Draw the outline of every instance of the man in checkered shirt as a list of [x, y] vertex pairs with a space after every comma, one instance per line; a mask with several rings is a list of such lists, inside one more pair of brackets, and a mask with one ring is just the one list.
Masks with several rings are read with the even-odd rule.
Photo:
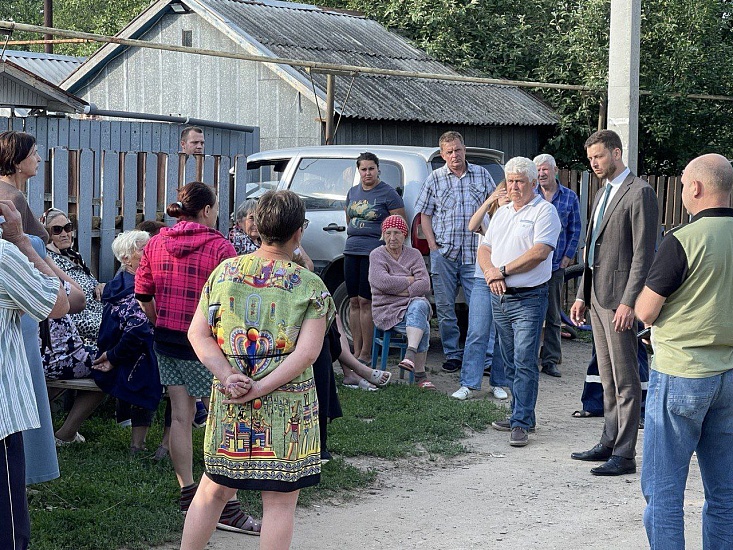
[[459, 281], [463, 289], [466, 303], [469, 303], [475, 268], [478, 236], [468, 230], [468, 221], [496, 186], [488, 171], [482, 167], [467, 163], [465, 157], [466, 150], [463, 138], [459, 132], [450, 131], [443, 134], [439, 140], [441, 156], [446, 162], [444, 166], [433, 171], [423, 184], [416, 205], [416, 211], [421, 213], [421, 227], [430, 248], [430, 268], [443, 350], [446, 360], [442, 368], [450, 373], [461, 369], [463, 351], [459, 346], [459, 331], [455, 308], [455, 300]]

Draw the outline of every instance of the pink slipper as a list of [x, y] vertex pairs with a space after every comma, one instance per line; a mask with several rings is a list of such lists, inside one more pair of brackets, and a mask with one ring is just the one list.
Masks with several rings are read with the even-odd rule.
[[414, 372], [414, 367], [415, 369], [414, 363], [412, 360], [404, 358], [398, 365], [399, 368], [406, 370], [410, 372]]

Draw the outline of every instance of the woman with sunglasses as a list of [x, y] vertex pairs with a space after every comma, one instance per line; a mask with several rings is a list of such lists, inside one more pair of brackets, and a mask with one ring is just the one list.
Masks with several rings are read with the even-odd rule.
[[86, 296], [86, 306], [84, 310], [70, 316], [86, 345], [95, 347], [102, 318], [103, 306], [100, 300], [104, 285], [95, 278], [79, 253], [72, 248], [74, 227], [64, 212], [56, 208], [50, 208], [41, 217], [41, 221], [44, 225], [49, 235], [47, 246], [49, 256], [58, 266], [81, 286]]

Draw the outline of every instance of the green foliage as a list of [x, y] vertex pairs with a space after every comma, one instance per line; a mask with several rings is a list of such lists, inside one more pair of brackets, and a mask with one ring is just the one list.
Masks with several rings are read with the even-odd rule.
[[[113, 36], [149, 5], [149, 0], [115, 0], [111, 2], [107, 0], [53, 0], [53, 17], [54, 27]], [[13, 20], [21, 23], [43, 25], [43, 0], [4, 0], [0, 5], [0, 20]], [[98, 42], [87, 44], [58, 44], [54, 46], [54, 53], [81, 56], [91, 55], [99, 46]], [[14, 32], [12, 40], [37, 40], [44, 37], [38, 34]], [[30, 51], [44, 51], [43, 44], [19, 48]]]
[[[607, 88], [609, 0], [564, 1], [534, 0], [515, 2], [500, 0], [386, 0], [377, 3], [364, 0], [333, 0], [327, 5], [358, 10], [401, 33], [441, 61], [491, 77], [586, 85], [596, 92], [573, 92], [542, 89], [533, 91], [560, 114], [562, 120], [544, 148], [564, 166], [573, 167], [587, 166], [582, 145], [587, 136], [597, 128], [599, 108]], [[691, 157], [712, 150], [733, 158], [733, 133], [728, 122], [733, 112], [733, 102], [682, 98], [674, 94], [733, 95], [730, 66], [733, 62], [732, 10], [730, 0], [649, 0], [642, 3], [640, 88], [652, 93], [642, 97], [640, 103], [640, 172], [677, 174]]]
[[[598, 112], [607, 88], [609, 0], [527, 0], [520, 2], [501, 0], [323, 0], [316, 3], [358, 11], [403, 35], [436, 58], [466, 72], [499, 78], [578, 84], [590, 87], [594, 92], [575, 92], [540, 89], [532, 91], [558, 111], [562, 119], [544, 149], [555, 155], [561, 165], [575, 168], [586, 165], [583, 141], [598, 125]], [[677, 174], [691, 157], [712, 150], [733, 158], [733, 130], [728, 122], [733, 114], [733, 102], [684, 98], [688, 94], [732, 95], [733, 76], [729, 68], [733, 63], [733, 13], [730, 0], [645, 0], [642, 4], [640, 88], [651, 93], [640, 99], [640, 172]], [[146, 7], [148, 0], [56, 0], [54, 4], [55, 26], [113, 35]], [[0, 18], [38, 24], [42, 22], [42, 0], [4, 0], [0, 5]], [[56, 46], [58, 52], [86, 56], [98, 46], [91, 44]], [[14, 39], [39, 37], [31, 34], [14, 33]]]

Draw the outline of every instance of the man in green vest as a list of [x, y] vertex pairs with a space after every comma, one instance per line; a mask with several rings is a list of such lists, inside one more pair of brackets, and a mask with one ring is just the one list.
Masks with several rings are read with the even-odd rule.
[[724, 156], [709, 154], [693, 159], [683, 171], [682, 202], [692, 217], [691, 222], [672, 231], [662, 241], [635, 309], [638, 317], [652, 328], [652, 342], [655, 352], [648, 388], [641, 485], [647, 504], [644, 521], [651, 549], [675, 550], [684, 548], [684, 494], [691, 456], [696, 452], [705, 491], [705, 503], [703, 507], [703, 549], [733, 548], [733, 211], [730, 207], [733, 167]]

